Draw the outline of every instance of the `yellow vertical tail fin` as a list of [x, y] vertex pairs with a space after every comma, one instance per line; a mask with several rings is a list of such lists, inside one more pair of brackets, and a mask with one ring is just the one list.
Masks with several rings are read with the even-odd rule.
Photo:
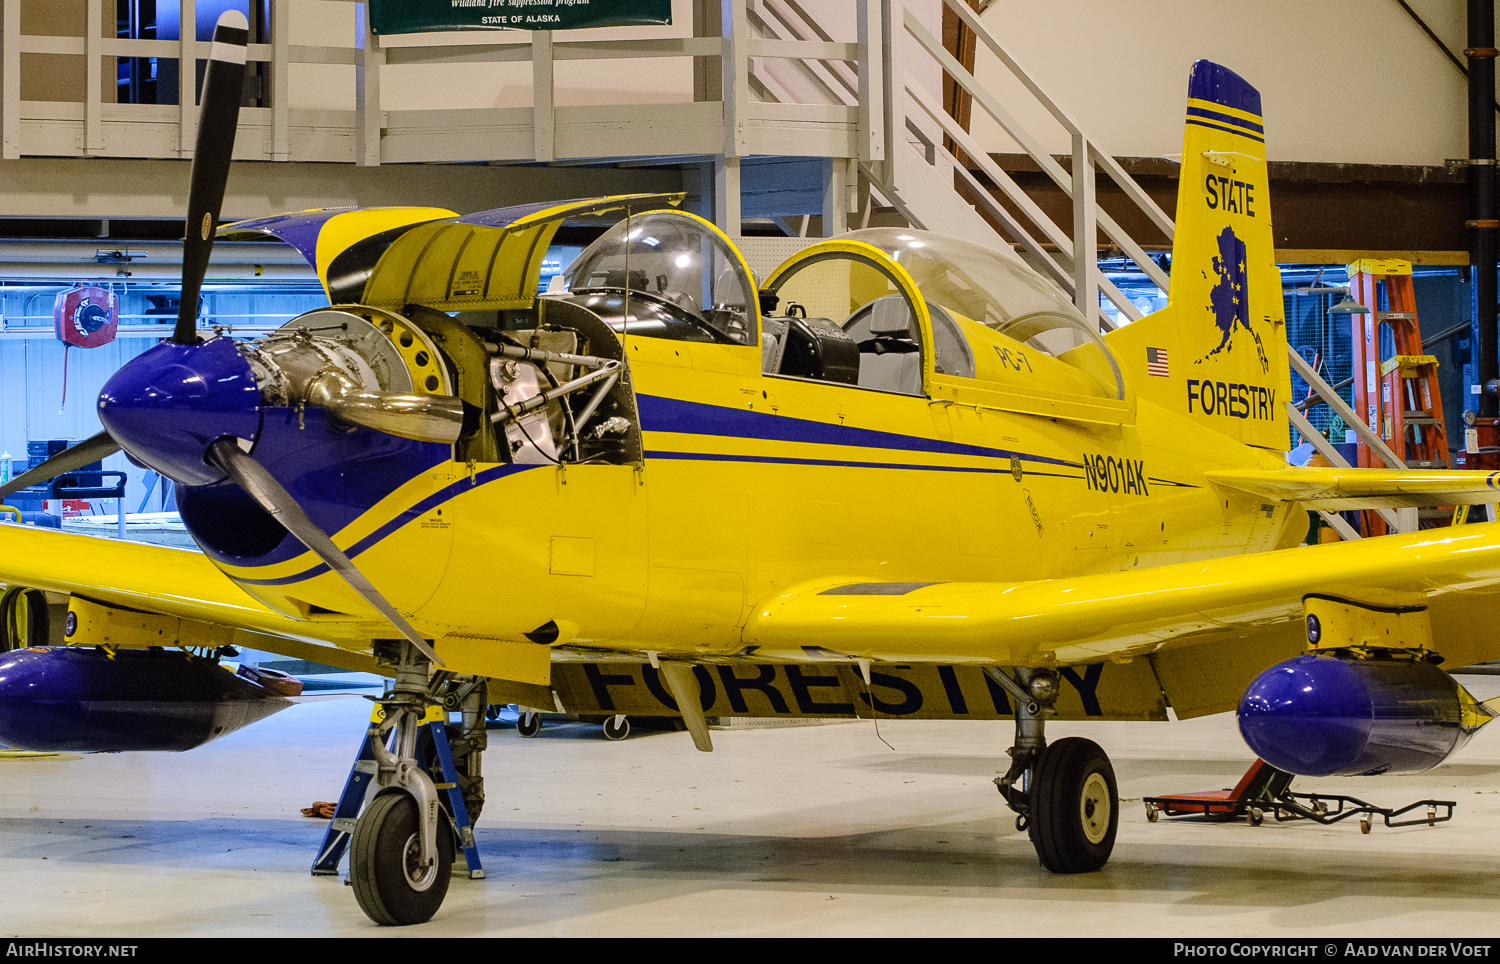
[[1275, 262], [1260, 93], [1231, 70], [1202, 59], [1194, 64], [1190, 77], [1167, 307], [1107, 336], [1137, 394], [1249, 444], [1283, 451], [1289, 446], [1285, 404], [1291, 392], [1280, 276]]

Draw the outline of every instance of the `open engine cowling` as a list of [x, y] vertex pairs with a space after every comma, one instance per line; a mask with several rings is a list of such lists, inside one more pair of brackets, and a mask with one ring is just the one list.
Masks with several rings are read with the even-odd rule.
[[1468, 742], [1473, 733], [1490, 718], [1488, 711], [1448, 674], [1430, 663], [1408, 658], [1347, 658], [1311, 653], [1277, 664], [1252, 681], [1237, 708], [1240, 731], [1250, 748], [1269, 764], [1295, 774], [1314, 776], [1420, 772], [1436, 766]]
[[210, 661], [177, 651], [119, 650], [112, 656], [96, 648], [35, 648], [0, 654], [0, 742], [22, 749], [40, 751], [189, 750], [270, 715], [292, 704]]

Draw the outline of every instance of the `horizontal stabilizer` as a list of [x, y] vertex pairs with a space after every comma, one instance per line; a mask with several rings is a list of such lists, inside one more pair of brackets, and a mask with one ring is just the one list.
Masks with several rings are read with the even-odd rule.
[[1298, 502], [1311, 508], [1335, 511], [1363, 509], [1468, 505], [1500, 502], [1500, 473], [1465, 471], [1388, 470], [1327, 467], [1289, 467], [1285, 469], [1259, 470], [1216, 470], [1203, 473], [1210, 482], [1219, 486], [1277, 502]]

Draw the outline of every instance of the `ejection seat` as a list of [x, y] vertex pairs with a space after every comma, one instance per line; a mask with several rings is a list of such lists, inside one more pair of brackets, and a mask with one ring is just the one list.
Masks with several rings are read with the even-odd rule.
[[762, 365], [765, 373], [851, 385], [858, 384], [858, 349], [851, 337], [835, 323], [825, 318], [808, 317], [800, 304], [790, 304], [787, 315], [779, 318], [763, 317]]
[[906, 394], [922, 394], [921, 351], [911, 332], [913, 317], [904, 298], [897, 293], [874, 300], [849, 327], [858, 339], [862, 321], [866, 321], [869, 338], [859, 342], [859, 370], [858, 385], [863, 388]]

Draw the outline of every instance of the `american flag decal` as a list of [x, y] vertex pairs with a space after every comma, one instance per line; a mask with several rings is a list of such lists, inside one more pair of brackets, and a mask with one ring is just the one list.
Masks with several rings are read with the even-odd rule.
[[1165, 377], [1169, 376], [1168, 363], [1168, 355], [1166, 350], [1152, 347], [1146, 348], [1148, 375]]

